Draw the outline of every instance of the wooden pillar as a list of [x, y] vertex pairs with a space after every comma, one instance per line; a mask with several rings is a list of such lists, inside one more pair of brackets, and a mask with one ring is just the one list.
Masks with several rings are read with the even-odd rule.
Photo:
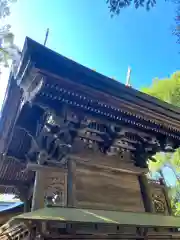
[[32, 202], [32, 206], [31, 210], [33, 211], [44, 207], [44, 188], [45, 174], [43, 170], [41, 169], [42, 170], [37, 170], [36, 172], [34, 185], [33, 194]]
[[152, 213], [154, 212], [154, 208], [152, 200], [152, 197], [150, 185], [149, 186], [148, 180], [145, 174], [143, 174], [139, 176], [139, 180], [142, 196], [144, 204], [145, 210], [146, 212], [150, 212]]
[[168, 190], [165, 182], [163, 178], [160, 179], [160, 183], [163, 187], [162, 190], [166, 201], [167, 207], [167, 208], [169, 215], [173, 215], [173, 213], [170, 200], [168, 193]]
[[32, 200], [28, 199], [25, 199], [24, 202], [24, 212], [27, 213], [25, 212], [30, 212], [31, 208], [31, 204], [30, 201]]
[[21, 202], [23, 202], [24, 206], [24, 210], [23, 212], [25, 213], [30, 211], [31, 209], [30, 207], [31, 203], [31, 199], [28, 198], [30, 198], [29, 193], [29, 188], [25, 187], [26, 188], [22, 187], [18, 189], [20, 194], [19, 197]]
[[[66, 193], [66, 175], [67, 171], [64, 169], [63, 169], [56, 167], [51, 167], [38, 164], [29, 163], [28, 165], [27, 163], [27, 170], [35, 171], [36, 173], [34, 187], [33, 191], [32, 204], [32, 211], [36, 210], [45, 206], [45, 193], [46, 192], [48, 187], [52, 188], [53, 190], [54, 186], [53, 187], [54, 183], [57, 191], [57, 187], [61, 192], [62, 188], [62, 183], [57, 183], [55, 182], [54, 181], [52, 186], [51, 178], [55, 178], [55, 179], [59, 176], [64, 178], [65, 177], [64, 181], [63, 190], [64, 191], [63, 194], [67, 194]], [[65, 195], [64, 200], [66, 205], [66, 195]], [[55, 177], [54, 175], [55, 173]]]
[[67, 184], [67, 203], [68, 207], [75, 207], [76, 205], [76, 163], [73, 159], [69, 159], [68, 162], [68, 167]]
[[171, 205], [170, 199], [168, 195], [168, 191], [166, 186], [164, 185], [163, 191], [167, 205], [169, 215], [173, 215], [173, 213]]

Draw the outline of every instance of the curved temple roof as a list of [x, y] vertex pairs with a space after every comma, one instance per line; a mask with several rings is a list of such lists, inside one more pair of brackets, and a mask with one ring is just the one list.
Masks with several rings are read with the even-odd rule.
[[[165, 126], [171, 131], [173, 129], [180, 134], [180, 128], [179, 124], [180, 118], [180, 109], [169, 104], [147, 95], [136, 90], [128, 87], [121, 83], [105, 76], [79, 64], [47, 48], [27, 37], [24, 46], [21, 65], [18, 74], [19, 84], [24, 85], [29, 81], [26, 75], [34, 69], [48, 78], [48, 84], [53, 84], [53, 78], [55, 79], [55, 83], [60, 86], [64, 84], [63, 81], [68, 83], [74, 89], [81, 86], [81, 92], [88, 93], [93, 92], [95, 100], [101, 100], [105, 103], [112, 105], [117, 108], [117, 106], [128, 114], [131, 115], [137, 115], [153, 123], [157, 123], [160, 127]], [[27, 64], [29, 69], [27, 71]]]
[[[176, 145], [180, 146], [180, 109], [157, 99], [142, 93], [132, 88], [127, 87], [123, 84], [87, 68], [45, 47], [29, 38], [26, 39], [23, 50], [21, 62], [16, 75], [11, 73], [9, 81], [10, 83], [8, 87], [6, 100], [3, 107], [1, 120], [0, 137], [0, 153], [7, 153], [10, 143], [16, 152], [26, 148], [25, 145], [27, 137], [20, 129], [13, 130], [19, 114], [21, 112], [23, 92], [18, 85], [26, 88], [33, 80], [33, 73], [38, 74], [44, 78], [44, 84], [40, 92], [45, 95], [50, 98], [56, 94], [56, 99], [61, 94], [65, 97], [65, 101], [68, 101], [69, 96], [74, 97], [77, 104], [81, 103], [87, 108], [86, 104], [90, 106], [91, 103], [96, 112], [103, 112], [104, 116], [111, 115], [117, 117], [117, 119], [125, 119], [127, 125], [132, 127], [138, 127], [145, 131], [149, 131], [155, 135], [159, 133], [164, 137], [168, 137], [173, 138]], [[32, 181], [33, 176], [28, 177], [23, 174], [20, 164], [13, 162], [13, 168], [16, 169], [18, 165], [23, 178], [18, 176], [18, 182], [21, 186], [21, 181]], [[3, 171], [3, 176], [9, 176], [10, 172], [6, 173], [4, 169], [9, 168], [0, 168], [0, 171]], [[9, 180], [3, 178], [5, 185]], [[29, 110], [24, 110], [26, 116]], [[16, 179], [12, 175], [10, 179]], [[86, 99], [83, 104], [83, 97]], [[28, 120], [28, 116], [24, 119]], [[0, 187], [0, 191], [4, 189]], [[7, 159], [6, 164], [9, 164]], [[56, 89], [57, 85], [59, 89]], [[40, 93], [38, 97], [40, 98]]]
[[22, 73], [29, 59], [33, 63], [35, 68], [45, 71], [58, 76], [64, 77], [79, 84], [85, 85], [87, 86], [105, 93], [111, 96], [128, 100], [130, 102], [134, 102], [141, 106], [149, 107], [157, 112], [164, 114], [173, 118], [176, 116], [180, 121], [180, 116], [177, 116], [180, 112], [180, 109], [170, 104], [164, 102], [157, 99], [132, 88], [130, 88], [121, 83], [79, 64], [59, 54], [36, 42], [29, 38], [26, 38], [23, 50], [22, 63], [20, 70], [20, 73]]

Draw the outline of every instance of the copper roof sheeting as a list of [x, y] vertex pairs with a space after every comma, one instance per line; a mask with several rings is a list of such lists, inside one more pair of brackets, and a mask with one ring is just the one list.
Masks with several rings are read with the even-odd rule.
[[38, 210], [33, 212], [22, 214], [13, 218], [15, 220], [30, 220], [50, 221], [69, 222], [74, 223], [78, 222], [91, 223], [116, 224], [116, 225], [141, 226], [162, 227], [166, 228], [173, 227], [180, 227], [180, 217], [166, 216], [157, 215], [153, 214], [145, 213], [121, 212], [115, 211], [95, 210], [89, 209], [62, 208], [58, 207], [52, 207], [50, 208], [46, 208]]

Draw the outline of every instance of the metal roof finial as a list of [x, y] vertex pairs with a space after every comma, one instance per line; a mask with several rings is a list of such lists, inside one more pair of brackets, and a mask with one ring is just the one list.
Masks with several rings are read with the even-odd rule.
[[49, 28], [47, 28], [47, 29], [44, 42], [44, 45], [45, 47], [48, 39], [49, 33]]
[[128, 68], [126, 80], [126, 85], [125, 83], [126, 86], [131, 87], [130, 79], [131, 75], [131, 68], [129, 66]]

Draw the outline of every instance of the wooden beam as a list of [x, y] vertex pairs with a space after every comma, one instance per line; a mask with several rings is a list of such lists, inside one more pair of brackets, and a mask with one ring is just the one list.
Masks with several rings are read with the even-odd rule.
[[28, 163], [26, 169], [32, 171], [38, 171], [49, 172], [53, 172], [66, 173], [67, 171], [67, 169], [62, 168], [58, 167], [54, 167], [41, 165], [38, 164]]
[[45, 198], [44, 194], [45, 178], [46, 180], [45, 173], [46, 172], [40, 171], [36, 171], [35, 181], [34, 184], [33, 195], [32, 202], [32, 206], [31, 210], [34, 211], [36, 210], [44, 207], [44, 200], [45, 202], [44, 196]]
[[145, 173], [147, 173], [147, 169], [144, 169], [136, 167], [132, 165], [122, 164], [122, 167], [114, 168], [116, 167], [107, 166], [103, 165], [103, 161], [102, 160], [102, 165], [99, 161], [98, 164], [94, 163], [94, 159], [88, 159], [87, 157], [86, 161], [83, 160], [85, 159], [77, 156], [71, 156], [72, 159], [79, 165], [90, 166], [92, 167], [109, 171], [110, 170], [115, 172], [124, 173], [132, 174], [137, 175], [141, 175]]
[[29, 199], [26, 198], [24, 201], [24, 213], [29, 212], [31, 209], [31, 201], [33, 200]]
[[171, 205], [170, 199], [168, 193], [167, 187], [164, 185], [164, 188], [162, 189], [166, 200], [168, 211], [169, 215], [173, 215], [173, 211]]
[[3, 187], [21, 187], [28, 184], [27, 182], [22, 181], [18, 180], [14, 180], [2, 179], [0, 177], [0, 186]]

